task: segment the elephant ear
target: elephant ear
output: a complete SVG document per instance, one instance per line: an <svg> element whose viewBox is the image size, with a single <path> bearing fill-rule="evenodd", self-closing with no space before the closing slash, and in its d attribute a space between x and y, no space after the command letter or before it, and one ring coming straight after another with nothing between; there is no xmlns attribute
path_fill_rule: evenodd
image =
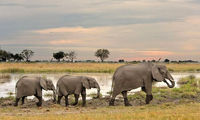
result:
<svg viewBox="0 0 200 120"><path fill-rule="evenodd" d="M159 69L157 65L153 65L152 70L152 75L154 79L160 82L164 80L163 76L162 75L159 71Z"/></svg>
<svg viewBox="0 0 200 120"><path fill-rule="evenodd" d="M47 80L45 79L40 78L40 83L41 87L45 90L47 90Z"/></svg>
<svg viewBox="0 0 200 120"><path fill-rule="evenodd" d="M85 88L90 89L90 85L89 81L87 77L82 77L82 83Z"/></svg>

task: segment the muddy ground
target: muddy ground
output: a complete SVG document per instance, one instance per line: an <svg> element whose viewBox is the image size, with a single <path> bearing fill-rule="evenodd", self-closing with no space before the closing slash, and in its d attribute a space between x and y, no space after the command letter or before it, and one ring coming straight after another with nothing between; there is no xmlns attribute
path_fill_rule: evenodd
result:
<svg viewBox="0 0 200 120"><path fill-rule="evenodd" d="M172 98L168 97L170 98L160 99L153 99L150 104L155 105L169 102L178 103L176 104L183 102L181 101L200 102L200 97L190 98L191 99L184 99ZM86 105L86 107L92 107L96 108L100 107L104 107L108 106L108 105L110 98L108 95L107 97L103 97L98 99L93 99L87 100ZM19 101L19 106L17 107L26 108L36 107L36 102L38 102L39 101L35 98L33 99L26 99L24 105L21 105L21 101ZM131 106L141 106L145 105L145 97L141 96L144 98L129 98L129 102L133 105ZM9 99L2 99L0 102L0 106L3 107L13 106L15 100L13 100L13 97ZM42 107L49 107L55 104L54 102L53 104L53 99L49 99L51 100L43 101ZM123 98L121 97L120 97L115 100L115 105L118 106L123 106L124 104ZM65 107L65 101L64 96L61 101L61 106ZM77 107L81 107L82 101L80 98L78 105L75 106ZM69 101L70 106L68 107L73 106L71 105L74 101L72 97ZM200 94L198 95L200 96Z"/></svg>

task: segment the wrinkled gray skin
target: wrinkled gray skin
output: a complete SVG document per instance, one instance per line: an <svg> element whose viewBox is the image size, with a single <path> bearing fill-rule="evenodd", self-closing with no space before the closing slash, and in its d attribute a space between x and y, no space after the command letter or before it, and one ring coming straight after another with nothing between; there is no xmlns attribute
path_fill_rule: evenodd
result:
<svg viewBox="0 0 200 120"><path fill-rule="evenodd" d="M100 96L100 89L99 85L95 79L90 77L82 76L75 76L65 75L58 80L57 85L56 92L57 90L58 100L57 102L59 105L62 97L65 96L65 105L68 106L68 95L74 94L75 99L75 103L73 103L73 105L77 105L79 96L81 93L82 99L82 106L85 106L86 102L86 89L97 88L97 97L94 98L99 98Z"/></svg>
<svg viewBox="0 0 200 120"><path fill-rule="evenodd" d="M169 88L173 88L175 85L174 79L173 78L167 69L166 66L162 65L158 65L151 63L139 63L141 64L133 65L125 65L118 68L115 72L113 76L113 81L112 86L113 92L112 90L112 95L111 99L109 103L110 106L114 106L114 102L115 98L118 94L122 93L124 100L125 107L126 106L130 106L132 105L128 102L127 95L127 91L141 87L142 89L146 94L146 104L150 104L148 103L153 99L152 92L152 83L153 81L162 82L162 81L166 83L167 84ZM170 84L165 80L167 79L172 83Z"/></svg>
<svg viewBox="0 0 200 120"><path fill-rule="evenodd" d="M52 81L50 80L39 77L29 77L25 76L18 80L18 82L16 84L16 100L14 106L18 106L18 101L19 103L20 98L22 98L22 104L24 104L24 101L25 97L34 95L37 99L38 97L39 103L38 101L37 106L41 106L42 104L42 89L47 90L51 90L53 91L54 101L55 103L56 99L56 93L55 88Z"/></svg>

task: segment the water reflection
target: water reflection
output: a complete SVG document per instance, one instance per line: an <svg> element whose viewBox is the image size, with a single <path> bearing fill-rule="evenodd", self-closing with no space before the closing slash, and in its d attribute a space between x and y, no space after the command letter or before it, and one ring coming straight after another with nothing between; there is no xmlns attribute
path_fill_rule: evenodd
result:
<svg viewBox="0 0 200 120"><path fill-rule="evenodd" d="M52 80L55 86L58 80L61 76L66 75L64 74L10 74L10 79L5 80L1 83L0 84L0 97L5 97L9 96L8 93L13 92L11 93L15 93L15 85L19 78L23 76L36 76L45 77ZM102 73L74 73L70 75L78 75L89 76L95 78L99 84L101 88L101 93L103 96L108 95L110 95L107 93L109 93L111 89L112 79L112 74ZM200 77L200 73L172 73L172 75L174 78L175 82L177 82L180 78L185 77L189 75L195 75L196 77ZM155 86L159 87L168 86L163 82L157 82L155 85ZM87 89L87 94L96 93L97 93L97 90L95 89L89 89L88 91ZM43 95L48 94L53 92L51 91L44 91L43 89ZM130 91L132 92L138 91L141 89L139 88L137 89ZM44 97L45 100L50 98L48 97ZM176 87L178 87L177 83L175 86ZM32 97L27 97L30 98L34 98Z"/></svg>

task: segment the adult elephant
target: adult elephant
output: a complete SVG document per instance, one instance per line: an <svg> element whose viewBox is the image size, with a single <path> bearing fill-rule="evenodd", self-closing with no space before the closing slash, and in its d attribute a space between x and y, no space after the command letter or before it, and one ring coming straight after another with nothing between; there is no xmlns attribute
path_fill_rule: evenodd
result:
<svg viewBox="0 0 200 120"><path fill-rule="evenodd" d="M95 79L90 77L82 76L75 76L65 75L60 78L57 83L57 90L56 90L58 95L58 99L57 103L60 104L61 99L64 95L65 97L65 105L68 106L68 95L73 94L74 94L75 99L75 103L73 103L73 105L77 105L79 96L81 92L82 100L82 106L85 106L86 102L86 88L89 89L93 88L97 88L97 97L95 98L99 98L100 96L100 89L99 85Z"/></svg>
<svg viewBox="0 0 200 120"><path fill-rule="evenodd" d="M20 98L22 98L22 104L24 104L24 101L25 97L34 95L37 99L38 97L39 103L38 101L37 106L41 106L42 104L42 89L47 90L52 90L54 94L53 93L54 99L55 102L56 100L56 93L55 88L52 81L50 80L39 77L29 77L25 76L18 80L18 82L16 84L16 100L14 106L18 106L18 101L19 103Z"/></svg>
<svg viewBox="0 0 200 120"><path fill-rule="evenodd" d="M175 85L174 79L173 78L167 69L168 68L164 65L159 65L151 63L139 63L141 64L133 65L125 65L118 68L115 72L113 76L112 86L113 92L112 90L112 95L111 99L109 103L110 106L114 106L115 97L119 94L122 93L124 100L125 107L126 106L131 106L127 98L127 91L141 87L142 89L146 94L146 104L150 104L148 103L153 99L152 92L152 83L153 81L160 82L165 82L168 86L169 88L173 88ZM166 79L167 79L172 83L170 84L168 83Z"/></svg>

